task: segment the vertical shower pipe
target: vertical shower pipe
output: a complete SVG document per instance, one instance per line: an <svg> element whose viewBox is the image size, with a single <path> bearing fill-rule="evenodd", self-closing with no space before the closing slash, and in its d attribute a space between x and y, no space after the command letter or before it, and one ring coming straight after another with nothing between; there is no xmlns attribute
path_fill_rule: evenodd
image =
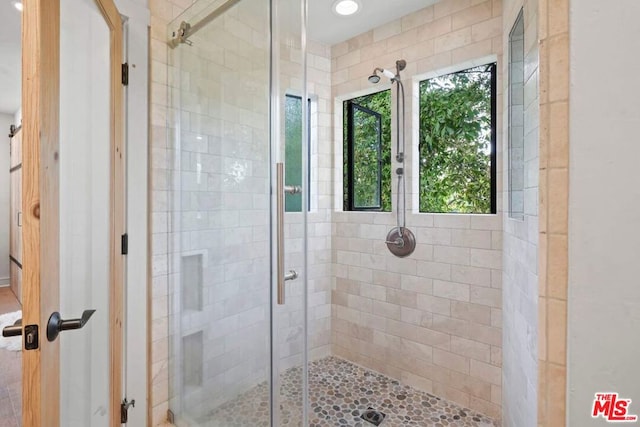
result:
<svg viewBox="0 0 640 427"><path fill-rule="evenodd" d="M405 141L405 95L404 86L401 79L400 72L406 68L406 60L396 60L396 74L386 69L380 68L375 68L372 74L368 79L370 83L377 84L380 80L379 72L390 79L392 84L396 82L396 94L395 98L396 114L396 160L400 166L394 170L398 178L396 205L397 210L396 215L397 219L396 223L396 227L389 231L385 241L390 252L399 257L405 257L410 255L415 249L416 242L414 234L406 226L406 194ZM402 204L400 201L402 197Z"/></svg>

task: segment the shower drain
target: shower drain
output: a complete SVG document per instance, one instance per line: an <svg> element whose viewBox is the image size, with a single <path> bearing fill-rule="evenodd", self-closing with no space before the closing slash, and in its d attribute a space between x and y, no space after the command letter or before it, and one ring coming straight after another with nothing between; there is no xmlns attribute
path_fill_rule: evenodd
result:
<svg viewBox="0 0 640 427"><path fill-rule="evenodd" d="M361 414L361 418L370 423L376 426L379 426L385 418L386 416L384 413L377 411L370 407L368 409Z"/></svg>

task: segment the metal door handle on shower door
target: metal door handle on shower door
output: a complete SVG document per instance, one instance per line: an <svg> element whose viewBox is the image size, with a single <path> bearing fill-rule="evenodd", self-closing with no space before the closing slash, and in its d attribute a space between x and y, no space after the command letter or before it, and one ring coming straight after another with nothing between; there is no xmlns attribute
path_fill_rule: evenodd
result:
<svg viewBox="0 0 640 427"><path fill-rule="evenodd" d="M277 237L277 304L282 306L285 302L285 281L294 280L298 277L298 273L292 269L287 273L284 272L284 225L285 203L284 204L285 193L296 194L301 192L301 187L285 187L284 182L284 164L280 162L276 164L276 189L277 229L276 233Z"/></svg>

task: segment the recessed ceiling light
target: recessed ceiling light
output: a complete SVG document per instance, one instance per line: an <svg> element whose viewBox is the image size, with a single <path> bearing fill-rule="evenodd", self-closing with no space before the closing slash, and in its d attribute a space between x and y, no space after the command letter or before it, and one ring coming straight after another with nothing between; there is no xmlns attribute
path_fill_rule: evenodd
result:
<svg viewBox="0 0 640 427"><path fill-rule="evenodd" d="M333 5L333 11L339 15L346 16L354 14L360 9L360 4L358 0L337 0Z"/></svg>
<svg viewBox="0 0 640 427"><path fill-rule="evenodd" d="M13 4L14 6L17 10L22 12L23 10L23 6L22 2L16 1L14 1Z"/></svg>

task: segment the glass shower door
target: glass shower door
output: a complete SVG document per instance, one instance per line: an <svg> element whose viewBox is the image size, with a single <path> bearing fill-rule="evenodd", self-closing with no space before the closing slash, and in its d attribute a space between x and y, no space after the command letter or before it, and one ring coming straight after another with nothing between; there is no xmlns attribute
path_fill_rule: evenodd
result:
<svg viewBox="0 0 640 427"><path fill-rule="evenodd" d="M277 164L284 160L284 95L279 95L278 67L272 40L272 14L278 7L262 0L218 1L200 0L169 25L169 131L174 146L170 187L172 195L171 235L167 248L170 254L170 409L178 426L257 426L302 425L305 320L302 264L290 248L304 248L304 215L300 212L292 218L278 209ZM285 271L297 269L297 279L285 282L285 304L278 304L278 253L284 254ZM284 232L284 241L278 242L279 231Z"/></svg>

